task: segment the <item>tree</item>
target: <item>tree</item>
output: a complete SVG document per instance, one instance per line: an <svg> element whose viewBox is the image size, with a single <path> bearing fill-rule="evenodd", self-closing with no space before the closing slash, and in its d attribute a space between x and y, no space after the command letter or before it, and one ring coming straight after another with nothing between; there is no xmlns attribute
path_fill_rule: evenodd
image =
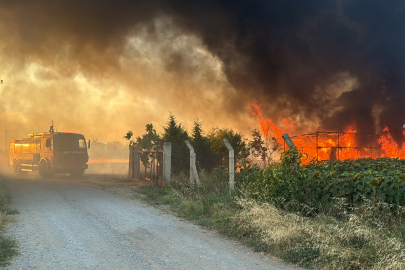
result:
<svg viewBox="0 0 405 270"><path fill-rule="evenodd" d="M136 138L136 142L139 146L141 150L152 150L160 139L160 138L155 129L154 129L152 124L151 123L146 125L145 134ZM146 177L146 172L148 167L149 167L150 162L150 158L153 157L152 153L151 153L146 152L141 154L140 158L142 163L143 163L145 170L145 175Z"/></svg>
<svg viewBox="0 0 405 270"><path fill-rule="evenodd" d="M172 161L172 172L176 174L185 171L189 170L189 150L185 143L186 140L189 140L189 136L183 125L180 123L178 123L174 115L170 114L166 127L164 127L164 132L162 136L163 141L171 142L172 146L172 151L171 155Z"/></svg>
<svg viewBox="0 0 405 270"><path fill-rule="evenodd" d="M226 166L228 164L229 152L222 140L226 138L232 146L234 148L235 162L238 162L248 157L249 155L249 150L241 134L234 131L230 129L217 129L212 130L208 136L211 148L214 153L215 157L215 166L224 165Z"/></svg>
<svg viewBox="0 0 405 270"><path fill-rule="evenodd" d="M211 171L215 165L215 157L213 151L211 150L210 143L208 137L204 136L204 133L202 129L202 124L197 118L194 122L194 126L192 132L191 143L193 146L196 154L197 160L197 167L198 167L207 171Z"/></svg>
<svg viewBox="0 0 405 270"><path fill-rule="evenodd" d="M155 129L153 128L153 124L149 123L151 124L147 124L145 130L145 134L143 134L141 138L139 135L136 139L136 143L140 146L142 150L152 150L156 144L160 139L160 137L157 133Z"/></svg>
<svg viewBox="0 0 405 270"><path fill-rule="evenodd" d="M260 131L256 129L255 129L253 130L252 131L252 137L253 139L249 142L249 146L251 150L251 154L255 157L261 157L262 161L266 161L267 157L267 152L268 148L267 148L265 143L262 139L262 137Z"/></svg>
<svg viewBox="0 0 405 270"><path fill-rule="evenodd" d="M128 140L130 140L132 138L133 134L133 132L132 131L128 131L126 135L127 136L122 137Z"/></svg>
<svg viewBox="0 0 405 270"><path fill-rule="evenodd" d="M269 130L268 134L263 141L261 132L256 129L252 131L252 139L249 143L249 147L253 156L257 157L261 157L262 161L266 162L270 162L272 155L281 148L281 146L278 142L273 133Z"/></svg>

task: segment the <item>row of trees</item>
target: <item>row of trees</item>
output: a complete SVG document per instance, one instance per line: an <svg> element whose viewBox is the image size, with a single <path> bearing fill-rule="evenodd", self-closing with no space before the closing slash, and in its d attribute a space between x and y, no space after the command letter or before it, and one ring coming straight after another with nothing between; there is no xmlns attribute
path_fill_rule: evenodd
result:
<svg viewBox="0 0 405 270"><path fill-rule="evenodd" d="M216 167L223 165L228 166L228 155L230 153L222 141L226 138L234 148L236 161L241 161L251 155L255 157L259 157L264 161L269 158L269 154L273 153L278 148L273 145L269 148L269 143L263 140L260 132L257 130L252 130L252 141L245 140L241 134L230 129L223 129L215 128L206 134L202 127L202 122L196 119L190 135L183 125L179 123L174 115L170 114L168 121L165 126L163 134L158 134L152 124L147 124L143 135L136 138L132 143L138 144L141 148L146 150L155 149L158 141L172 142L172 172L175 174L189 170L189 150L184 141L189 140L193 146L197 157L197 168L210 171ZM148 161L148 154L140 158L145 165ZM133 134L130 130L124 138L131 140Z"/></svg>
<svg viewBox="0 0 405 270"><path fill-rule="evenodd" d="M229 129L213 129L207 134L203 131L202 124L197 118L194 122L194 125L190 135L183 125L177 121L176 117L171 114L162 134L157 133L152 124L147 124L144 134L135 138L132 142L137 144L143 149L152 149L156 147L158 141L172 142L172 170L174 174L189 170L189 150L184 141L189 140L193 146L197 157L197 165L199 169L210 171L214 168L221 165L226 165L228 160L228 151L223 143L223 139L227 138L235 150L235 155L236 159L245 159L249 154L248 146L241 134L235 132ZM129 131L124 138L130 140L133 133Z"/></svg>

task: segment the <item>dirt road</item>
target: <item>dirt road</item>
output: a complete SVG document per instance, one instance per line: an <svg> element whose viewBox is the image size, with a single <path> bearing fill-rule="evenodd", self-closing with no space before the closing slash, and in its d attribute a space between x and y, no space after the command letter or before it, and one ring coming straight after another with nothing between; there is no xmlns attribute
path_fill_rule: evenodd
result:
<svg viewBox="0 0 405 270"><path fill-rule="evenodd" d="M46 180L35 175L22 179L10 179L10 188L13 198L13 207L21 212L16 217L16 222L7 227L7 233L20 241L21 255L15 258L7 269L194 269L293 269L285 265L262 256L197 226L161 212L137 201L101 189L82 180L75 180L66 175Z"/></svg>

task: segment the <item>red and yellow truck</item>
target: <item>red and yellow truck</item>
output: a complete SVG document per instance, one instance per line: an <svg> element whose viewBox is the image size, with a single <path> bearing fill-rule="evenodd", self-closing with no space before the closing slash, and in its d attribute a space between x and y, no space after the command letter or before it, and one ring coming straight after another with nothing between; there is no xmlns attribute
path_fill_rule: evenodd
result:
<svg viewBox="0 0 405 270"><path fill-rule="evenodd" d="M52 176L56 173L68 173L72 176L82 176L88 167L87 163L89 159L85 137L81 134L66 132L54 132L52 125L49 132L29 134L29 138L25 138L18 140L10 140L9 156L8 165L13 167L15 175L37 170L39 170L40 177L47 178ZM87 145L90 149L90 140Z"/></svg>

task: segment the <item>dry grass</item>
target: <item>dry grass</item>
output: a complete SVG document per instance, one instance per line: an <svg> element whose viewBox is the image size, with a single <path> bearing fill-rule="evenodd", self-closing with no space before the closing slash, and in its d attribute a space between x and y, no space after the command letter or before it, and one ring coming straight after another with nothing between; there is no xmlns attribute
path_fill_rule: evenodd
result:
<svg viewBox="0 0 405 270"><path fill-rule="evenodd" d="M327 215L321 214L313 218L306 218L293 213L284 212L267 203L261 203L251 200L239 200L242 210L237 217L239 221L239 229L245 234L250 233L256 240L258 249L267 251L285 260L307 268L330 269L342 270L353 269L370 269L374 270L387 269L405 269L405 250L404 239L387 227L383 220L376 216L371 216L363 210L372 207L380 207L382 204L376 205L367 205L354 209L351 213L347 213L345 217L338 219Z"/></svg>

